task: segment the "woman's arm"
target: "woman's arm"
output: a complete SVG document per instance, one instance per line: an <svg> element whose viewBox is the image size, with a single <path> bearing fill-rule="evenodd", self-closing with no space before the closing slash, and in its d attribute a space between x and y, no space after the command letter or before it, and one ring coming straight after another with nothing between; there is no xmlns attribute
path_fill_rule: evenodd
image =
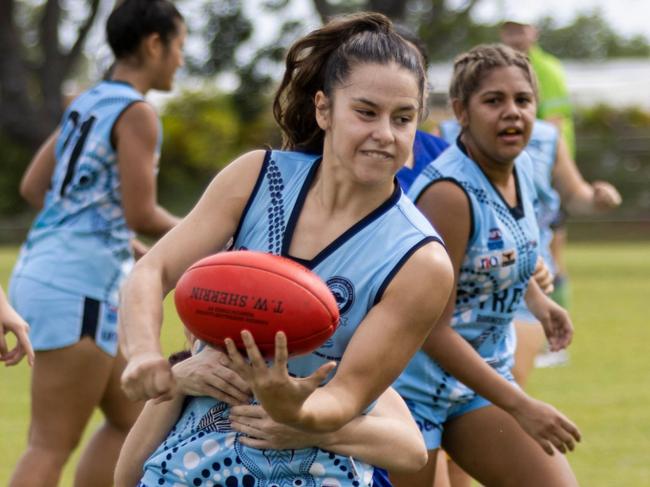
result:
<svg viewBox="0 0 650 487"><path fill-rule="evenodd" d="M267 367L249 332L241 332L250 362L246 362L236 349L232 340L226 340L226 346L234 368L251 386L255 396L274 420L309 432L329 432L337 430L357 416L394 381L420 347L424 339L438 319L445 305L452 286L452 271L447 254L440 243L429 243L417 250L394 277L379 303L372 307L352 336L334 376L324 387L318 387L333 368L334 363L325 364L309 377L301 379L290 377L287 370L286 336L280 332L276 336L275 360L272 367Z"/></svg>
<svg viewBox="0 0 650 487"><path fill-rule="evenodd" d="M423 468L427 460L427 451L421 434L404 402L394 389L389 388L379 398L375 406L369 414L355 418L339 430L329 433L308 433L273 421L260 405L235 406L231 410L230 417L232 428L249 436L240 438L241 443L259 449L297 449L315 446L342 455L357 458L367 463L398 472L414 472Z"/></svg>
<svg viewBox="0 0 650 487"><path fill-rule="evenodd" d="M528 307L535 317L539 320L543 327L550 346L550 351L558 351L569 346L573 336L573 327L568 312L548 297L535 280L531 278L525 297L526 303Z"/></svg>
<svg viewBox="0 0 650 487"><path fill-rule="evenodd" d="M607 182L601 181L596 181L591 184L585 181L575 162L571 157L564 141L560 136L558 143L556 160L553 170L552 181L559 194L563 205L571 215L588 215L612 209L620 205L622 198L614 186Z"/></svg>
<svg viewBox="0 0 650 487"><path fill-rule="evenodd" d="M561 451L573 448L573 438L579 440L579 433L575 425L551 406L531 398L496 372L450 325L455 305L456 293L455 288L449 300L443 317L430 334L422 348L447 371L476 392L515 417L520 424L549 454L553 453L552 443ZM434 225L445 241L457 280L461 264L464 258L470 235L470 206L466 196L460 188L453 183L443 181L430 186L418 201L418 207Z"/></svg>
<svg viewBox="0 0 650 487"><path fill-rule="evenodd" d="M34 208L39 209L43 207L45 195L49 188L56 163L55 152L56 141L59 135L59 131L57 128L48 138L39 149L31 161L22 178L19 190L22 197Z"/></svg>
<svg viewBox="0 0 650 487"><path fill-rule="evenodd" d="M179 219L157 204L156 175L155 168L158 162L156 151L159 127L157 115L148 103L135 103L126 109L113 128L113 138L116 149L119 169L122 200L127 225L135 232L154 237L160 237L178 223Z"/></svg>
<svg viewBox="0 0 650 487"><path fill-rule="evenodd" d="M152 400L147 402L135 423L129 432L121 450L115 469L114 477L115 487L135 487L143 475L143 467L146 460L162 442L179 417L185 396L181 394L176 394L171 401L159 402Z"/></svg>
<svg viewBox="0 0 650 487"><path fill-rule="evenodd" d="M193 210L138 261L120 292L120 346L128 361L127 366L122 376L122 386L130 399L144 399L162 397L168 397L175 385L168 362L162 356L159 337L162 320L162 299L175 285L181 274L195 261L223 249L236 230L243 211L257 179L264 157L264 151L257 151L243 155L219 173L214 179Z"/></svg>
<svg viewBox="0 0 650 487"><path fill-rule="evenodd" d="M0 361L5 363L6 366L16 365L26 354L29 365L32 366L34 361L34 352L28 335L29 331L29 326L15 310L8 301L1 287L0 288ZM4 334L11 333L16 337L16 344L14 348L9 351Z"/></svg>

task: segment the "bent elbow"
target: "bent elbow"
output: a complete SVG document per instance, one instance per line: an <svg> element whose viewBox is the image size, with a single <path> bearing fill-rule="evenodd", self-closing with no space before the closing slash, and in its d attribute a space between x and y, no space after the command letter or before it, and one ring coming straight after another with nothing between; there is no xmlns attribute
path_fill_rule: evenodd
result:
<svg viewBox="0 0 650 487"><path fill-rule="evenodd" d="M140 234L149 235L151 232L152 223L154 219L154 211L141 210L136 212L125 212L125 219L128 227L133 231Z"/></svg>
<svg viewBox="0 0 650 487"><path fill-rule="evenodd" d="M420 471L426 466L429 460L429 454L423 441L416 447L404 452L403 456L401 454L399 465L395 465L392 470L397 473L412 474Z"/></svg>
<svg viewBox="0 0 650 487"><path fill-rule="evenodd" d="M428 461L428 452L423 442L421 448L417 450L414 454L412 463L409 464L409 472L417 472L423 469L427 465Z"/></svg>
<svg viewBox="0 0 650 487"><path fill-rule="evenodd" d="M19 193L22 198L31 206L36 209L41 209L43 205L44 199L44 195L34 189L23 181L19 187Z"/></svg>

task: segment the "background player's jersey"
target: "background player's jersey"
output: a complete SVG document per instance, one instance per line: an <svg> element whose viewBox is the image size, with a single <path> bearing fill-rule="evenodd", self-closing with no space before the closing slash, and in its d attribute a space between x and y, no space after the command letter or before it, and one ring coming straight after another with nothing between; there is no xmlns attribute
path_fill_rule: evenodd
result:
<svg viewBox="0 0 650 487"><path fill-rule="evenodd" d="M539 247L540 254L544 259L551 272L555 273L555 263L550 252L550 245L553 235L551 224L557 218L557 214L560 208L560 197L552 185L552 176L556 161L559 136L559 132L553 124L537 119L534 124L530 140L525 150L532 160L533 176L537 197L535 201L535 212L540 232ZM460 133L460 126L456 120L445 120L439 126L442 137L450 144L454 144Z"/></svg>
<svg viewBox="0 0 650 487"><path fill-rule="evenodd" d="M530 158L524 153L516 160L514 171L518 203L517 207L510 207L477 164L466 156L458 145L453 145L423 171L411 188L408 195L415 201L433 182L444 180L455 182L466 194L470 203L471 227L466 253L458 275L456 302L451 325L490 365L502 374L507 375L512 365L515 342L512 324L513 316L524 296L537 259L538 234L533 205L535 191L531 175L532 171ZM428 400L432 396L454 401L474 393L451 377L423 352L419 352L395 384L399 392L406 398Z"/></svg>
<svg viewBox="0 0 650 487"><path fill-rule="evenodd" d="M552 185L553 171L556 161L559 138L559 132L555 126L542 120L536 120L530 140L525 150L530 156L533 163L533 174L537 197L535 209L540 233L540 253L552 272L555 273L556 267L550 251L550 246L553 235L551 225L556 218L560 207L560 199L559 195Z"/></svg>
<svg viewBox="0 0 650 487"><path fill-rule="evenodd" d="M148 485L172 485L176 482L192 484L194 478L225 484L224 469L228 471L234 485L253 485L306 486L337 485L341 486L372 485L372 467L317 448L281 451L248 449L238 441L239 435L230 429L227 404L209 398L199 398L191 401L180 420L165 442L147 462L144 483ZM412 253L427 243L440 238L397 185L389 199L337 238L310 261L295 259L320 276L335 296L341 316L340 324L333 337L313 353L289 359L290 374L301 376L311 374L321 365L332 360L339 362L352 335L368 312L380 299L393 278ZM246 207L234 239L233 249L261 251L287 257L296 224L309 190L320 166L320 157L301 153L275 151L267 153L256 185Z"/></svg>
<svg viewBox="0 0 650 487"><path fill-rule="evenodd" d="M104 81L84 93L72 102L63 116L55 149L56 163L50 187L45 197L44 207L36 217L22 250L14 273L68 291L116 304L119 285L133 264L129 242L133 235L127 226L123 211L116 151L111 142L112 129L119 116L133 103L143 100L143 96L128 84L122 82Z"/></svg>

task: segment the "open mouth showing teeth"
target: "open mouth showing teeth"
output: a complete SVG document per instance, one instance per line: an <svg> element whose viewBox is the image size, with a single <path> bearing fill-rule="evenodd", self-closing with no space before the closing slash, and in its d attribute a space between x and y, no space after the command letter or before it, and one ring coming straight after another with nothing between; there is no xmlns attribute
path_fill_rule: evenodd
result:
<svg viewBox="0 0 650 487"><path fill-rule="evenodd" d="M381 159L385 159L390 158L390 154L382 152L372 151L364 151L364 155L374 158Z"/></svg>
<svg viewBox="0 0 650 487"><path fill-rule="evenodd" d="M514 128L508 128L504 130L503 129L500 133L499 131L499 135L518 135L522 134L522 131L520 129Z"/></svg>

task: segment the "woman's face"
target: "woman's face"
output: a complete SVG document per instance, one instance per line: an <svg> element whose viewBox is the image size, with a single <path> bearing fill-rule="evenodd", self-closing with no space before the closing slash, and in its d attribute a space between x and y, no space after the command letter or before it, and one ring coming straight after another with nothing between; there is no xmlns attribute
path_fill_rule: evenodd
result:
<svg viewBox="0 0 650 487"><path fill-rule="evenodd" d="M475 161L502 164L510 164L524 149L528 143L536 115L536 103L534 91L523 70L515 66L494 68L485 76L478 89L471 96L465 107L458 100L454 100L454 110L463 129L463 140Z"/></svg>
<svg viewBox="0 0 650 487"><path fill-rule="evenodd" d="M363 184L374 184L392 181L393 176L405 163L412 149L420 107L420 95L417 78L414 73L394 63L385 65L369 63L358 65L352 69L348 78L340 85L336 87L331 98L326 97L323 92L318 92L315 99L318 124L325 131L324 156L330 158L333 164L345 169L354 181Z"/></svg>

